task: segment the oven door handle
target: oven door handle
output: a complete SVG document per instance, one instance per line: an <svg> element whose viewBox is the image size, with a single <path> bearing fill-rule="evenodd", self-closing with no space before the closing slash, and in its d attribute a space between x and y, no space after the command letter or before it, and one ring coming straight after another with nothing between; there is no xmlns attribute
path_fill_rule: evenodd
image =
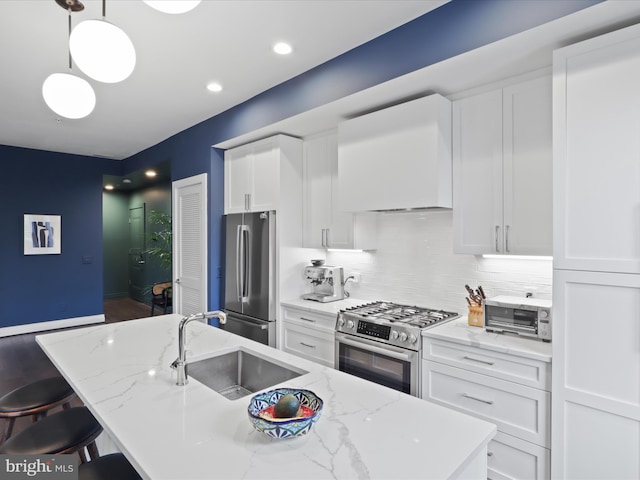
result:
<svg viewBox="0 0 640 480"><path fill-rule="evenodd" d="M385 347L379 347L373 344L373 342L362 340L363 341L353 340L342 335L337 335L336 340L337 342L359 348L364 348L375 353L404 361L412 361L412 355L416 355L416 352L412 351L408 354L406 350L390 345L385 345Z"/></svg>

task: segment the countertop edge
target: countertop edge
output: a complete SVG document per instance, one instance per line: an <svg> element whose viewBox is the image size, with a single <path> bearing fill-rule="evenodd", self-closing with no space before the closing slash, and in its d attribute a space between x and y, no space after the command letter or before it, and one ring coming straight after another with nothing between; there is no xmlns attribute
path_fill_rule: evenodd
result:
<svg viewBox="0 0 640 480"><path fill-rule="evenodd" d="M507 335L491 332L487 332L483 327L468 326L466 315L450 322L423 331L422 336L474 347L548 363L552 363L551 343L531 339L514 337Z"/></svg>

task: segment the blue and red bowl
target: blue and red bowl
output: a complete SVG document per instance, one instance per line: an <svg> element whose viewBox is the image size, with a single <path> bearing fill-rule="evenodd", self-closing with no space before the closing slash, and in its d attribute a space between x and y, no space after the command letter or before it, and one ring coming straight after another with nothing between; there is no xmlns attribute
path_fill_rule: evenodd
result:
<svg viewBox="0 0 640 480"><path fill-rule="evenodd" d="M286 388L279 388L257 394L252 398L248 407L248 416L254 428L270 437L278 439L298 437L307 434L318 420L322 412L323 402L315 393L309 390ZM300 402L302 416L289 419L273 419L269 414L273 407L281 397L288 394L293 394Z"/></svg>

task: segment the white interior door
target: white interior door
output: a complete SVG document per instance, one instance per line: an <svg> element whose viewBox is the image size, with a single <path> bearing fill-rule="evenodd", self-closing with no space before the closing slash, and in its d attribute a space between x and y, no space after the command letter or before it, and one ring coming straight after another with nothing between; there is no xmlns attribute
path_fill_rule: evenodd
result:
<svg viewBox="0 0 640 480"><path fill-rule="evenodd" d="M202 174L173 182L172 192L173 204L173 276L174 280L173 297L173 312L185 315L207 311L208 305L208 291L207 246L208 242L207 215L207 174Z"/></svg>

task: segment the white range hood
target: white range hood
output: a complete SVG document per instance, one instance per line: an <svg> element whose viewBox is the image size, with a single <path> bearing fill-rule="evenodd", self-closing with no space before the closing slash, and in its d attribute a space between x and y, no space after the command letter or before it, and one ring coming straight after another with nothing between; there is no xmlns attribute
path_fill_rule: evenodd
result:
<svg viewBox="0 0 640 480"><path fill-rule="evenodd" d="M452 208L451 101L435 94L383 109L339 123L338 177L339 181L339 204L344 211L376 211L399 210L441 207Z"/></svg>

